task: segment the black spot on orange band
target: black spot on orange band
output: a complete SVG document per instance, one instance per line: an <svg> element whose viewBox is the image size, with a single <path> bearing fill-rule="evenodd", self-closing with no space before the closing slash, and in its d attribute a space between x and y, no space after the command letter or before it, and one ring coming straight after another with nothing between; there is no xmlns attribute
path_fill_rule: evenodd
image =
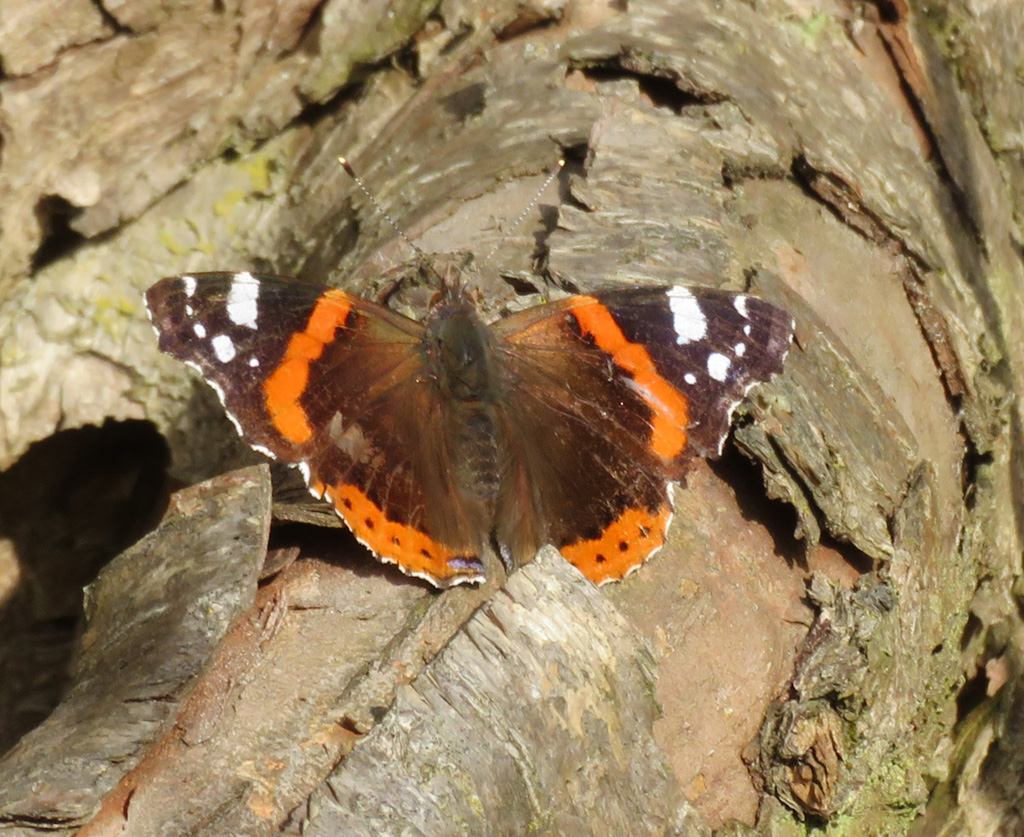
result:
<svg viewBox="0 0 1024 837"><path fill-rule="evenodd" d="M356 486L340 483L327 488L326 495L358 540L380 558L398 564L407 574L429 579L442 587L461 581L483 580L483 567L475 555L458 553L412 526L389 520L381 508Z"/></svg>
<svg viewBox="0 0 1024 837"><path fill-rule="evenodd" d="M666 528L671 516L671 507L666 503L655 510L627 509L597 538L577 541L560 549L563 556L572 563L592 581L597 584L620 579L641 564L663 545Z"/></svg>

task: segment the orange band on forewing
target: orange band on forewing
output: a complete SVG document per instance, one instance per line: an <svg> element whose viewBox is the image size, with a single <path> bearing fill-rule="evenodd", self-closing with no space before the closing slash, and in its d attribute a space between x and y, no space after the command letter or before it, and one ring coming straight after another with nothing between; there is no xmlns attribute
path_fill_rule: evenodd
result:
<svg viewBox="0 0 1024 837"><path fill-rule="evenodd" d="M584 575L597 584L621 579L641 564L663 545L665 532L671 515L671 508L666 504L654 511L639 509L627 509L597 539L576 541L559 549L563 556L577 567Z"/></svg>
<svg viewBox="0 0 1024 837"><path fill-rule="evenodd" d="M672 459L680 455L687 445L688 400L673 386L659 374L648 352L642 345L629 342L606 307L594 298L586 298L588 302L570 309L583 333L591 336L598 347L610 355L615 364L631 374L645 402L652 411L651 449L663 459Z"/></svg>
<svg viewBox="0 0 1024 837"><path fill-rule="evenodd" d="M460 576L467 577L462 580L479 580L483 578L482 569L473 555L460 555L413 527L389 520L382 511L368 496L353 485L337 484L326 489L326 495L357 538L361 542L381 559L398 564L406 573L435 581L449 582Z"/></svg>
<svg viewBox="0 0 1024 837"><path fill-rule="evenodd" d="M281 360L264 384L265 403L275 429L286 439L295 444L303 444L311 438L313 432L306 414L299 401L307 386L310 364L320 357L326 344L334 339L335 331L346 323L352 307L346 296L339 292L329 290L317 301L304 331L293 336Z"/></svg>

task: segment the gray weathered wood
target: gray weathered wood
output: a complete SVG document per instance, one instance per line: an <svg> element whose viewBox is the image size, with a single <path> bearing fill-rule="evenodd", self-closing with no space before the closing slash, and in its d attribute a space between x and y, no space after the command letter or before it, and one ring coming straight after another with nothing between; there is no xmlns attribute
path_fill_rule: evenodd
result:
<svg viewBox="0 0 1024 837"><path fill-rule="evenodd" d="M673 824L680 801L651 731L659 710L654 697L654 661L644 643L608 600L550 547L528 567L514 575L503 590L488 601L416 681L399 689L393 709L314 794L302 832L309 835L369 835L403 833L500 835L533 832L557 834L588 833L598 821L605 833L637 834L666 832Z"/></svg>

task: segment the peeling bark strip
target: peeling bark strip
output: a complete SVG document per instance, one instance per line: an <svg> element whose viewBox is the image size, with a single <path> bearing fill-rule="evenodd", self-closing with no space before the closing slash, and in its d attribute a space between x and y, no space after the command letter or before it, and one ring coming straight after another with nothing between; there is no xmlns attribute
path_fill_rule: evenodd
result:
<svg viewBox="0 0 1024 837"><path fill-rule="evenodd" d="M178 709L235 619L253 605L257 578L265 556L270 520L270 485L265 465L225 476L179 493L166 526L139 542L109 565L87 591L86 610L89 621L71 689L59 707L0 761L0 822L49 823L76 829L93 817L106 795L143 755L149 743L175 722Z"/></svg>
<svg viewBox="0 0 1024 837"><path fill-rule="evenodd" d="M74 801L5 796L4 823L28 833L84 821L105 801L129 835L172 823L193 834L262 834L303 819L308 800L353 793L345 770L361 769L363 799L414 806L435 834L458 830L437 799L479 803L471 821L499 829L499 812L579 815L575 831L657 832L662 823L604 807L609 776L667 808L662 762L674 770L678 831L699 833L737 817L763 834L789 831L799 815L901 834L915 815L919 834L964 832L981 819L1009 833L1019 831L1021 728L1019 574L1024 490L1024 278L1019 257L1024 101L1018 86L1020 15L1016 3L929 5L927 19L904 3L815 12L736 0L573 5L552 13L474 0L466 4L284 2L169 4L40 0L0 15L0 468L57 431L115 419L152 419L168 437L178 476L190 483L239 463L215 411L178 371L160 363L138 300L156 276L233 265L302 274L373 295L406 252L350 192L334 158L351 153L386 209L425 251L489 250L510 207L524 207L560 148L572 151L559 204L545 207L496 254L487 298L497 306L518 289L594 291L613 283L703 282L751 289L797 314L799 348L785 385L756 395L732 438L760 462L772 504L728 446L722 466L698 470L660 558L609 597L656 650L654 747L645 750L648 702L618 736L593 685L651 684L585 589L552 601L540 576L495 600L451 647L429 678L416 676L475 606L462 590L433 601L383 575L359 575L338 554L316 556L309 544L280 578L289 600L278 630L222 712L210 714L159 777L127 798L108 794L104 729L142 717L118 755L130 763L173 722L173 705L159 701L209 657L210 646L156 659L143 700L81 714L77 690L7 760L48 787L76 787ZM0 507L0 602L48 581L25 565ZM399 797L372 755L384 752L401 776L425 762L435 795ZM102 771L69 780L37 742L68 720L61 751ZM144 563L120 560L118 594L150 591ZM97 694L123 694L121 668L93 667ZM454 786L490 754L502 782ZM753 758L770 791L755 790L739 754L757 737ZM558 781L571 760L581 765L565 807ZM862 599L876 579L896 603L880 608ZM409 284L395 304L413 310L425 302ZM184 597L218 626L227 611ZM806 612L801 560L816 574ZM198 539L226 532L227 508ZM584 714L546 696L584 697ZM802 625L814 623L794 679ZM845 601L867 622L837 619ZM376 834L372 810L352 827ZM350 758L336 764L352 739L367 733ZM82 658L120 637L112 628ZM224 567L188 564L187 578ZM543 630L574 645L545 645ZM390 720L397 682L408 684Z"/></svg>

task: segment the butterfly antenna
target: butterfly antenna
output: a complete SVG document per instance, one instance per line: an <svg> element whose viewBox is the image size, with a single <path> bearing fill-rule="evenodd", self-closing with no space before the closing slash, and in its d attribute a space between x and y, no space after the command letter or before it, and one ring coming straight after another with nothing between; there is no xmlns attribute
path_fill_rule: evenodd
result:
<svg viewBox="0 0 1024 837"><path fill-rule="evenodd" d="M525 219L537 204L545 190L555 179L567 163L564 158L559 159L554 169L549 175L529 203L489 252L481 259L481 263L489 261L505 244L512 233Z"/></svg>
<svg viewBox="0 0 1024 837"><path fill-rule="evenodd" d="M357 174L346 157L342 156L337 159L345 171L353 180L374 208L397 234L417 255L426 260L428 255L415 243L410 239L404 231L378 202L373 194Z"/></svg>

